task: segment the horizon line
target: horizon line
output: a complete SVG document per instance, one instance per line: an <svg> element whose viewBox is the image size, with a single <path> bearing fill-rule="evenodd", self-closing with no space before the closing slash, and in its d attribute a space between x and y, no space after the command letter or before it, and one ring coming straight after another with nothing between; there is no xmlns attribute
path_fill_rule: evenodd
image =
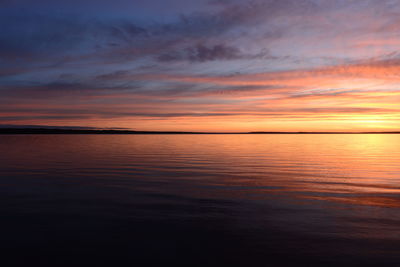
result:
<svg viewBox="0 0 400 267"><path fill-rule="evenodd" d="M210 131L147 131L119 128L97 128L91 127L69 126L32 126L30 127L0 127L0 134L400 134L400 130L390 131L252 131L232 132Z"/></svg>

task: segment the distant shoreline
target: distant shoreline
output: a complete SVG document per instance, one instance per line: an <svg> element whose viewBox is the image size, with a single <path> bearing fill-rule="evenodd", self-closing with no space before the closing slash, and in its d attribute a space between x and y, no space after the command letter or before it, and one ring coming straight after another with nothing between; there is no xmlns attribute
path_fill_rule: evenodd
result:
<svg viewBox="0 0 400 267"><path fill-rule="evenodd" d="M400 131L380 132L284 132L280 131L272 132L274 131L262 132L258 131L254 132L196 132L174 131L144 131L122 130L114 130L108 129L104 130L98 129L57 129L35 128L0 128L0 135L11 134L105 134L109 135L116 134L124 135L147 134L211 134L400 134Z"/></svg>

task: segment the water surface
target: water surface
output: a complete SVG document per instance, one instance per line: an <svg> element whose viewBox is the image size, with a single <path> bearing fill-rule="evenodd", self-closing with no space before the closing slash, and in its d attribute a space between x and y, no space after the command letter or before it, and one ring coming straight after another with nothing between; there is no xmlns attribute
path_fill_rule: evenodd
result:
<svg viewBox="0 0 400 267"><path fill-rule="evenodd" d="M1 249L7 261L17 266L39 263L43 266L153 266L157 264L198 266L400 266L400 134L345 134L297 135L264 135L0 135L0 219Z"/></svg>

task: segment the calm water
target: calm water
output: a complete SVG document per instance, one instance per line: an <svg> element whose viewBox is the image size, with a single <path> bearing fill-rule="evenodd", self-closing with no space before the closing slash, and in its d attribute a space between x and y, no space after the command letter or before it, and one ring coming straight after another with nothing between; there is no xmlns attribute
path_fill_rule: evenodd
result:
<svg viewBox="0 0 400 267"><path fill-rule="evenodd" d="M47 266L163 266L167 264L197 266L400 266L400 135L371 135L18 135L0 136L0 230L2 259L19 266L32 266L36 263Z"/></svg>

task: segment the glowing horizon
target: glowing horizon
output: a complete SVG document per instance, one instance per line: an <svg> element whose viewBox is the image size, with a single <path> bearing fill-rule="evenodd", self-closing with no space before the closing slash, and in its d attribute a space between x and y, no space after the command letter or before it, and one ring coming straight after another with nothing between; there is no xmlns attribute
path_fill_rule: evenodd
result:
<svg viewBox="0 0 400 267"><path fill-rule="evenodd" d="M110 2L85 0L80 2L43 1L33 4L28 1L0 3L0 19L7 27L0 39L0 123L10 125L80 126L104 128L125 128L148 131L211 131L228 132L261 131L400 131L400 39L397 34L400 29L400 6L391 1L330 1L320 0L190 1L172 0L166 7L163 1L154 0L140 3L124 0Z"/></svg>

